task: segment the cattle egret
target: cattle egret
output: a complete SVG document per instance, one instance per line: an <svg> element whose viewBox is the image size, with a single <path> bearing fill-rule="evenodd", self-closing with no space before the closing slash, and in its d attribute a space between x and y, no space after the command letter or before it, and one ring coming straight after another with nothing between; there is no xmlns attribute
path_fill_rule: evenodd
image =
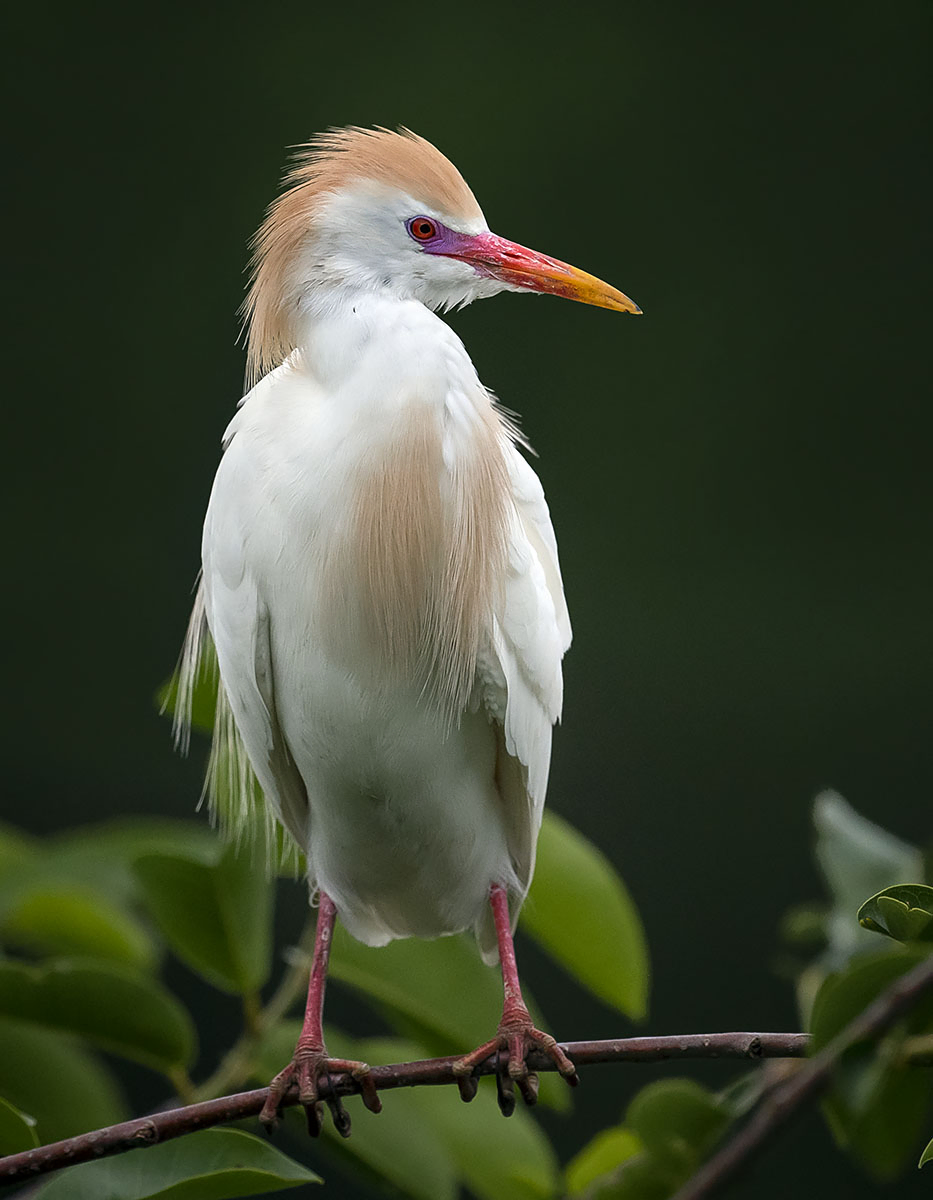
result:
<svg viewBox="0 0 933 1200"><path fill-rule="evenodd" d="M496 1037L457 1062L456 1074L465 1100L477 1090L473 1070L492 1053L500 1057L499 1102L506 1115L514 1108L514 1086L533 1104L538 1086L525 1058L533 1047L550 1056L568 1083L576 1083L575 1067L552 1037L534 1028L520 989L511 935L531 881L549 767L552 729L562 706L561 660L572 639L554 535L540 481L516 447L518 431L483 385L461 341L435 313L507 291L548 293L623 312L641 311L627 296L588 274L491 233L473 194L455 167L430 143L410 132L351 128L319 136L302 149L257 235L248 301L248 392L229 426L204 523L201 582L182 659L180 687L181 736L201 664L215 651L220 680L208 791L237 793L232 825L245 820L258 792L307 857L309 886L319 906L305 1020L293 1060L272 1082L262 1119L273 1126L286 1093L296 1087L313 1134L322 1127L321 1082L334 1072L352 1074L368 1109L381 1107L367 1064L327 1057L321 1011L335 915L352 936L373 947L404 937L431 938L473 929L485 962L501 962L505 1005ZM327 1097L339 1132L349 1133L349 1118L338 1100Z"/></svg>

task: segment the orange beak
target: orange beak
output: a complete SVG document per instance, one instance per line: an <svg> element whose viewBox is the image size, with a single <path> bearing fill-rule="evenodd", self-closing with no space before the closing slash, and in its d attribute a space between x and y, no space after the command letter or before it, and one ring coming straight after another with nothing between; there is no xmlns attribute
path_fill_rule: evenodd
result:
<svg viewBox="0 0 933 1200"><path fill-rule="evenodd" d="M473 236L464 236L451 255L470 263L481 273L512 286L536 292L550 294L617 311L641 314L641 308L622 292L593 276L561 261L519 245L492 233L483 233Z"/></svg>

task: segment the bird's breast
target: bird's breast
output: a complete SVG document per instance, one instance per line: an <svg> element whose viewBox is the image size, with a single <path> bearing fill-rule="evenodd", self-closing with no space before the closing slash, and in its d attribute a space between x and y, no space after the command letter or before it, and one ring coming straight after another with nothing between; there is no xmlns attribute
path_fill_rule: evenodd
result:
<svg viewBox="0 0 933 1200"><path fill-rule="evenodd" d="M258 572L274 592L269 611L288 611L288 624L314 640L338 666L376 688L409 686L423 693L450 724L467 704L481 647L488 638L505 575L511 499L507 462L508 434L457 339L442 324L443 335L431 350L423 328L415 339L410 328L388 348L372 337L360 344L360 361L343 375L322 379L298 360L275 381L263 382L245 403L226 457L242 463L236 472L246 484L237 502L262 510L244 516L243 525L264 532L252 545L262 560Z"/></svg>
<svg viewBox="0 0 933 1200"><path fill-rule="evenodd" d="M465 414L416 395L397 411L380 438L353 462L346 479L346 511L329 541L323 568L322 610L332 628L351 632L357 649L363 647L376 672L421 685L447 715L455 718L467 703L481 642L490 632L497 591L504 573L509 496L501 426L490 405Z"/></svg>

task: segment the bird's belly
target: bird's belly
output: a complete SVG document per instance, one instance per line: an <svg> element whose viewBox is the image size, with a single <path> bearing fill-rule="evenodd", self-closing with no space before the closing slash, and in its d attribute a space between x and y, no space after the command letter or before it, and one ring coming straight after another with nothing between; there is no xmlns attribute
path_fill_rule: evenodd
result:
<svg viewBox="0 0 933 1200"><path fill-rule="evenodd" d="M344 673L319 664L317 670L305 674L300 705L288 705L286 711L304 714L285 729L289 745L307 788L310 809L308 859L313 879L332 897L349 932L374 946L405 936L434 937L471 927L482 917L491 882L514 883L495 778L495 736L484 713L464 713L459 723L447 732L414 690L368 692Z"/></svg>

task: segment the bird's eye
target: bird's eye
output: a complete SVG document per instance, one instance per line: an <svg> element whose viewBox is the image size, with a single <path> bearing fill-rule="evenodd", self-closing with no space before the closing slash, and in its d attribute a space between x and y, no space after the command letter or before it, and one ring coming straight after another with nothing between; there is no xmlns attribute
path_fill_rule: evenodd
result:
<svg viewBox="0 0 933 1200"><path fill-rule="evenodd" d="M423 216L412 218L407 224L408 232L415 240L424 241L432 240L437 234L437 226L433 221Z"/></svg>

